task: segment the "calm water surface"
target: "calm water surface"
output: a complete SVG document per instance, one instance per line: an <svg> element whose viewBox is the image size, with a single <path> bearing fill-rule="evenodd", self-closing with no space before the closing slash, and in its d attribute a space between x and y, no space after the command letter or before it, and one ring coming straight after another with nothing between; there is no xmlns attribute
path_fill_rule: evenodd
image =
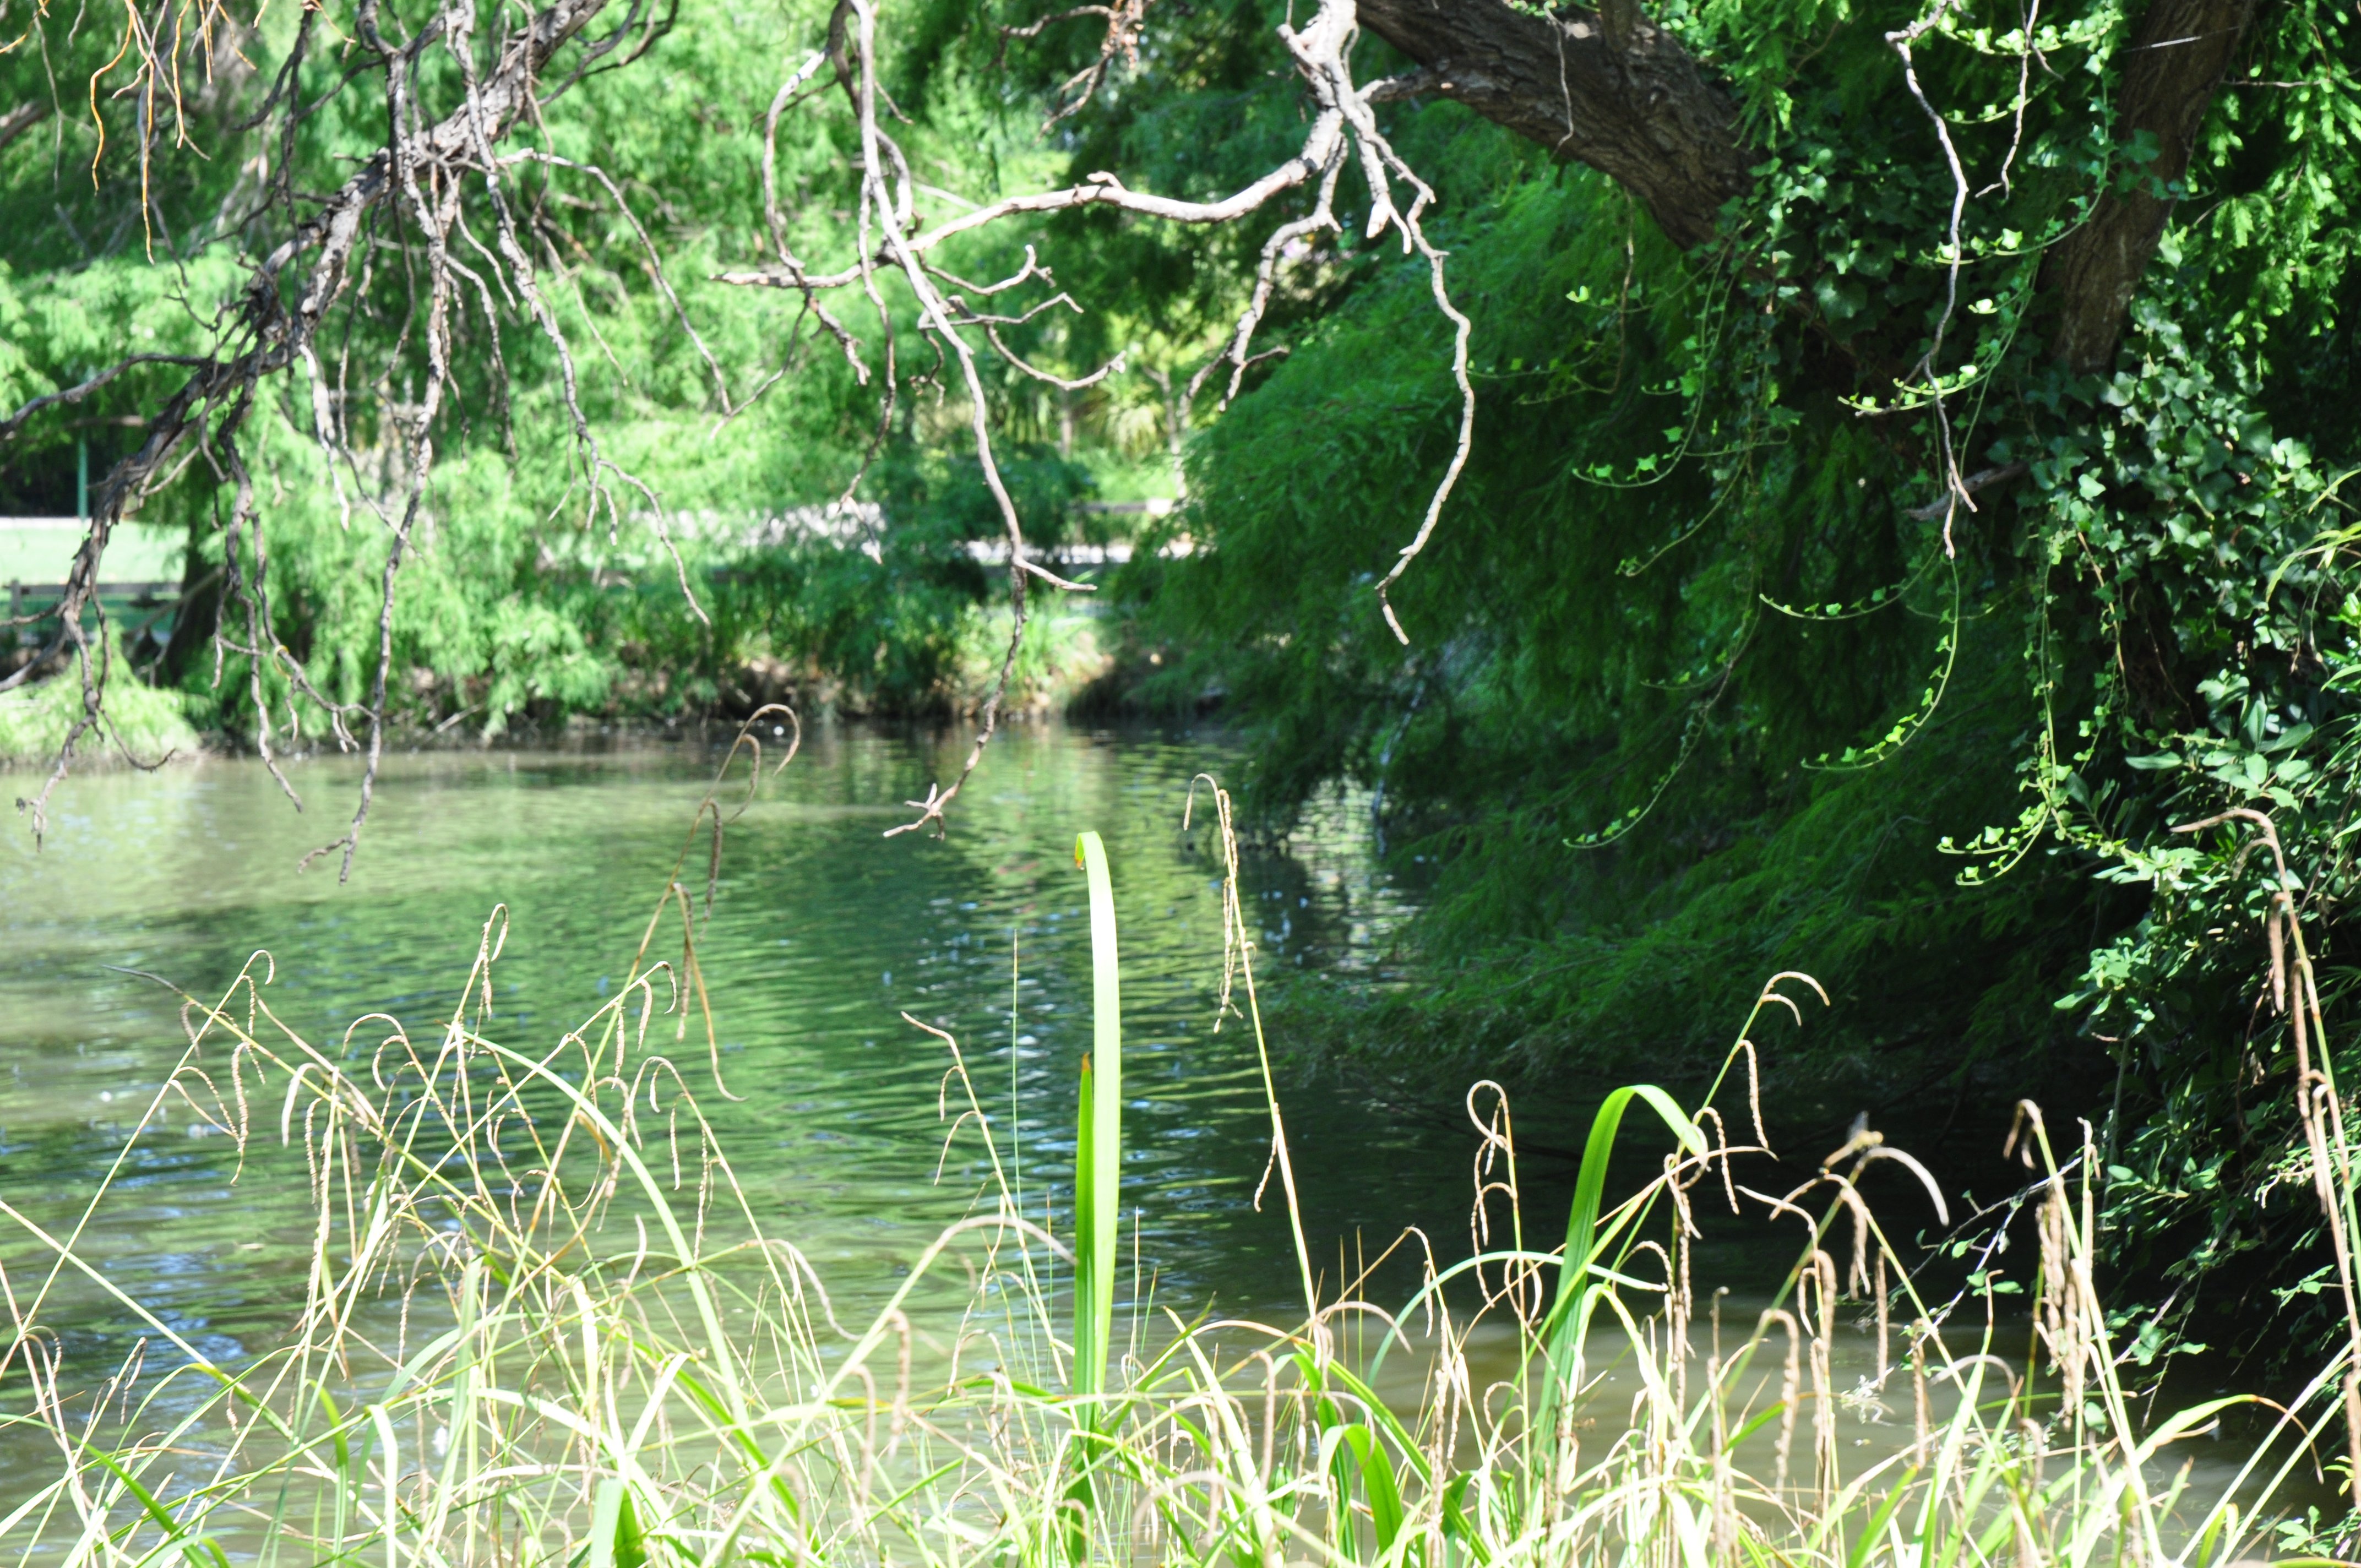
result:
<svg viewBox="0 0 2361 1568"><path fill-rule="evenodd" d="M963 754L966 738L825 728L730 829L711 920L699 938L730 1101L685 1047L688 1075L763 1225L814 1258L848 1322L867 1316L928 1240L971 1210L984 1169L971 1138L939 1172L945 1047L901 1019L904 1011L956 1035L1027 1191L1061 1213L1072 1154L1076 1071L1091 1031L1086 894L1071 846L1086 827L1108 841L1121 936L1126 1051L1126 1197L1159 1298L1189 1310L1300 1314L1284 1215L1251 1205L1269 1143L1250 1034L1212 1030L1221 965L1218 862L1203 826L1181 828L1189 779L1239 762L1219 736L1028 726L997 740L940 839L883 836ZM145 973L214 997L258 950L270 954L269 1005L297 1034L330 1044L368 1014L388 1014L423 1033L451 1014L491 910L511 917L489 1033L541 1051L606 1003L627 970L718 759L701 743L600 751L428 753L390 760L351 883L296 862L343 827L357 771L336 758L290 768L308 809L299 815L259 765L237 760L69 781L41 850L20 830L0 836L0 1182L16 1208L54 1230L73 1225L182 1047L178 1000ZM302 1299L309 1206L300 1157L258 1148L241 1174L235 1150L181 1107L135 1146L78 1250L212 1358L230 1364L277 1343ZM1465 1254L1474 1139L1447 1085L1413 1092L1333 1074L1282 1082L1312 1255L1342 1265L1416 1223L1447 1258ZM1362 806L1343 798L1317 810L1283 848L1248 856L1242 879L1263 965L1383 976L1383 955L1413 901L1373 863ZM44 1306L76 1384L102 1379L149 1330L87 1281L67 1277ZM1750 1326L1795 1239L1757 1233L1706 1247L1700 1269L1741 1286L1732 1323ZM57 1459L23 1431L0 1437L0 1508ZM1847 1404L1847 1444L1884 1445L1898 1434L1872 1398ZM46 1272L49 1256L10 1226L0 1255L13 1282ZM1526 1182L1543 1236L1565 1202L1539 1159ZM1872 1338L1840 1337L1838 1382L1849 1387L1874 1363ZM1520 1116L1542 1141L1578 1142L1566 1129Z"/></svg>
<svg viewBox="0 0 2361 1568"><path fill-rule="evenodd" d="M935 1180L945 1047L899 1018L906 1011L959 1036L979 1085L1036 1173L1071 1160L1075 1074L1090 1032L1087 914L1071 840L1088 827L1108 840L1121 932L1127 1047L1126 1198L1167 1279L1190 1297L1253 1306L1284 1286L1284 1229L1247 1202L1268 1143L1249 1035L1211 1032L1221 958L1217 859L1180 824L1189 778L1235 760L1218 740L1030 727L1003 738L959 804L946 839L881 835L912 815L897 804L954 769L964 739L822 731L729 831L711 924L699 939L732 1103L689 1073L757 1205L857 1293L863 1271L881 1280L969 1203L969 1183ZM76 1212L181 1047L177 999L134 970L214 996L258 949L276 965L265 997L291 1028L318 1042L378 1012L421 1028L450 1012L493 906L511 914L491 1030L511 1045L546 1047L597 1009L624 975L715 762L702 746L401 757L390 764L351 883L295 864L350 811L353 769L327 760L290 771L309 808L299 816L260 766L237 761L70 782L38 853L21 831L0 840L0 1151L13 1201L49 1220ZM300 1255L302 1193L233 1177L234 1153L192 1132L186 1112L137 1159L90 1248L125 1286L229 1341L285 1298L250 1242L278 1259ZM1442 1181L1464 1188L1466 1137L1380 1115L1332 1081L1293 1106L1308 1195L1331 1236L1425 1215ZM1245 872L1248 902L1266 927L1263 963L1369 967L1407 904L1371 866L1353 813L1340 806Z"/></svg>
<svg viewBox="0 0 2361 1568"><path fill-rule="evenodd" d="M882 837L962 755L966 738L822 729L730 829L711 920L698 939L732 1102L715 1091L696 1031L681 1056L762 1222L811 1255L849 1314L874 1304L925 1243L970 1209L982 1164L956 1157L938 1181L945 1047L901 1020L904 1011L955 1034L1028 1190L1058 1211L1072 1156L1075 1073L1091 1033L1086 891L1071 850L1081 828L1108 841L1121 933L1126 1047L1126 1200L1163 1296L1237 1311L1286 1301L1293 1272L1282 1218L1251 1208L1268 1133L1248 1034L1211 1031L1221 962L1217 861L1204 831L1181 828L1189 779L1235 762L1219 739L1026 727L1003 737L954 811L948 838ZM451 1012L493 907L511 913L489 1033L541 1051L612 997L663 889L717 758L700 744L592 752L438 752L391 761L350 884L298 860L342 828L357 775L342 759L293 766L302 815L258 764L238 760L69 781L40 850L19 830L0 839L0 1178L13 1204L53 1230L72 1225L182 1047L178 999L139 970L213 998L258 950L270 954L269 1007L306 1039L333 1045L357 1018L382 1012L423 1033ZM275 1342L302 1296L308 1206L300 1161L262 1149L239 1176L236 1150L180 1107L139 1143L78 1250L210 1355L230 1362ZM1323 1255L1410 1222L1464 1225L1468 1135L1444 1118L1407 1120L1331 1080L1292 1094L1300 1173ZM1265 964L1369 969L1408 904L1370 865L1360 814L1340 804L1244 872ZM44 1311L77 1365L99 1377L148 1330L85 1281L65 1279ZM0 1238L0 1259L20 1278L38 1258L21 1234ZM676 919L656 949L678 953Z"/></svg>

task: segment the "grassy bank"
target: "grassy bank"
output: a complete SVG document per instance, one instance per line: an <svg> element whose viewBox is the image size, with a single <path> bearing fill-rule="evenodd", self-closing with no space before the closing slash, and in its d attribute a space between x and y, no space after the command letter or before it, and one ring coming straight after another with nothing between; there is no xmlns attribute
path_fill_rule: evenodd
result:
<svg viewBox="0 0 2361 1568"><path fill-rule="evenodd" d="M644 726L651 733L686 722L730 724L763 702L796 699L858 717L972 717L994 689L1007 651L1010 614L1004 607L973 608L953 622L949 651L929 685L879 695L839 671L807 660L795 665L763 652L746 655L734 672L702 684L608 687L603 708L577 712L556 703L530 703L491 723L480 693L473 707L396 706L391 728L403 743L483 744L566 732L570 725ZM101 725L76 740L76 768L192 757L208 743L199 725L214 725L213 743L238 748L248 742L247 731L210 691L185 692L148 684L135 674L117 648L104 685ZM1095 618L1054 603L1031 616L1009 675L1004 713L1061 713L1107 668ZM84 709L84 688L71 666L0 696L0 768L49 769ZM304 715L324 734L325 720L308 709Z"/></svg>
<svg viewBox="0 0 2361 1568"><path fill-rule="evenodd" d="M101 722L75 740L78 767L130 762L145 767L171 756L192 757L203 745L180 693L148 685L133 674L111 627L103 660L107 675L104 685ZM71 665L62 673L0 695L0 768L49 767L85 711L85 691L78 672Z"/></svg>
<svg viewBox="0 0 2361 1568"><path fill-rule="evenodd" d="M404 1025L380 1016L313 1042L271 1014L263 959L191 1011L188 1050L134 1134L130 1172L169 1103L252 1149L251 1179L308 1179L315 1221L303 1297L282 1342L225 1365L173 1314L115 1289L74 1237L0 1201L12 1329L0 1420L51 1440L55 1470L0 1508L0 1546L24 1563L498 1564L1130 1563L1823 1564L1832 1568L2123 1562L2213 1568L2274 1552L2283 1487L2344 1442L2349 1349L2282 1408L2229 1396L2174 1412L2147 1406L2139 1362L2092 1284L2091 1149L2023 1115L2019 1246L1982 1258L1982 1289L1922 1297L1905 1233L1946 1203L1906 1157L1863 1128L1795 1190L1761 1196L1755 1053L1741 1043L1711 1091L1689 1105L1645 1085L1610 1094L1591 1123L1571 1212L1541 1216L1520 1201L1519 1133L1500 1095L1479 1096L1488 1251L1461 1264L1435 1258L1409 1299L1378 1300L1315 1266L1294 1200L1293 1150L1268 1060L1224 797L1212 796L1224 872L1224 1034L1261 1074L1270 1120L1268 1222L1293 1234L1301 1310L1268 1322L1208 1321L1157 1297L1123 1223L1121 970L1106 856L1093 834L1076 847L1092 908L1096 1032L1078 1072L1072 1162L1023 1186L961 1041L912 1021L912 1043L942 1053L945 1139L981 1179L968 1215L915 1255L884 1302L861 1316L746 1190L696 1104L721 1091L697 954L697 864L748 782L727 769L660 893L626 982L553 1046L503 1039L489 1007L507 925L496 911L447 1013ZM1737 1321L1694 1281L1692 1210L1713 1202L1794 1230L1797 1260L1770 1310ZM144 1363L98 1367L50 1301L95 1290L145 1338ZM2201 1489L2173 1446L2243 1407L2261 1413L2245 1450ZM2340 1124L2323 1109L2312 1148L2331 1230L2349 1235L2350 1183ZM1867 1391L1837 1387L1830 1351L1844 1316L1874 1319L1882 1362ZM1839 1405L1866 1397L1894 1409L1895 1441L1863 1456L1837 1442ZM1993 1288L2015 1283L2032 1305L2041 1349L2032 1362L2003 1355ZM1862 1174L1883 1164L1911 1176L1913 1214L1890 1231L1862 1196ZM1784 974L1763 989L1743 1036L1769 1012L1818 1006L1808 980ZM1610 1188L1616 1149L1662 1162L1635 1191Z"/></svg>

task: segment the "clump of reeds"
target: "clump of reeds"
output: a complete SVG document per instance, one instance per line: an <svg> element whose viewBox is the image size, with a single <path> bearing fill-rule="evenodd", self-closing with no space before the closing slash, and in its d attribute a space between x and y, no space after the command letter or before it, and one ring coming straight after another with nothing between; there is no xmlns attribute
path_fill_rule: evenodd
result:
<svg viewBox="0 0 2361 1568"><path fill-rule="evenodd" d="M1271 1093L1272 1164L1302 1269L1303 1313L1290 1322L1200 1321L1117 1297L1121 1065L1114 925L1105 851L1090 834L1077 847L1091 890L1099 1029L1082 1079L1075 1210L1061 1238L1020 1212L957 1040L941 1034L950 1136L978 1141L995 1177L866 1321L844 1325L796 1240L762 1223L671 1055L703 1010L692 892L668 880L628 985L548 1051L523 1050L491 1033L488 1008L506 923L496 911L451 1013L423 1031L378 1017L322 1049L273 1016L255 969L189 1014L189 1046L165 1090L240 1140L280 1139L304 1152L316 1219L305 1297L283 1343L235 1367L216 1364L57 1236L0 1204L48 1259L9 1272L8 1420L45 1430L59 1455L48 1481L0 1508L0 1544L27 1563L503 1565L1184 1563L1213 1564L1811 1563L1847 1568L2126 1562L2205 1568L2257 1553L2279 1486L2337 1425L2351 1350L2324 1367L2225 1489L2196 1497L2168 1452L2236 1400L2141 1420L2092 1277L2091 1147L2059 1153L2031 1106L2019 1131L2038 1189L2040 1368L2003 1359L1990 1318L1962 1345L1952 1302L1924 1302L1858 1182L1881 1161L1927 1174L1864 1124L1795 1191L1752 1193L1731 1162L1768 1145L1744 1037L1723 1069L1746 1075L1745 1104L1685 1106L1648 1085L1610 1095L1591 1126L1563 1248L1528 1247L1505 1096L1484 1120L1478 1205L1508 1204L1478 1255L1437 1268L1406 1303L1319 1296L1295 1209L1285 1124ZM1806 1233L1782 1299L1749 1325L1698 1312L1690 1254L1696 1201L1748 1205ZM168 1374L95 1379L68 1362L43 1307L61 1272L104 1289L180 1357ZM1829 1352L1846 1299L1874 1307L1882 1384L1913 1409L1912 1441L1846 1469ZM1258 1055L1262 1032L1230 847L1225 1008L1241 979ZM1668 1145L1658 1177L1619 1200L1607 1188L1619 1137ZM1479 1387L1467 1346L1504 1324L1521 1349L1519 1374ZM1636 1373L1640 1395L1610 1421L1577 1419L1612 1361ZM1421 1396L1394 1405L1373 1392L1389 1355L1418 1358ZM649 961L661 922L677 918L681 957ZM2350 1201L2345 1167L2323 1171L2332 1211ZM698 815L718 856L725 811L711 798ZM1798 1005L1781 975L1755 1008Z"/></svg>

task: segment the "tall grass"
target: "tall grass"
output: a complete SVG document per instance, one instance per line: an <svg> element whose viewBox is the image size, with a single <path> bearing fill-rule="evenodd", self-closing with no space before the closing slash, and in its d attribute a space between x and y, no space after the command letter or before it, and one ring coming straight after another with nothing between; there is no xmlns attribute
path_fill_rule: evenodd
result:
<svg viewBox="0 0 2361 1568"><path fill-rule="evenodd" d="M1120 1165L1122 1150L1122 1057L1119 965L1110 872L1104 844L1098 833L1086 831L1077 839L1075 860L1086 874L1093 960L1093 1052L1084 1056L1080 1071L1074 1224L1073 1388L1077 1397L1094 1405L1105 1392L1115 1309L1115 1294L1120 1237Z"/></svg>
<svg viewBox="0 0 2361 1568"><path fill-rule="evenodd" d="M506 916L494 913L451 1010L423 1030L379 1016L322 1046L273 1014L257 966L190 1013L189 1046L163 1089L257 1152L273 1139L302 1153L315 1219L302 1301L281 1343L223 1365L56 1232L0 1201L38 1255L9 1269L5 1422L47 1436L55 1468L0 1509L0 1547L28 1563L517 1565L1170 1563L1198 1564L1797 1564L1889 1568L2136 1563L2210 1568L2266 1553L2285 1487L2338 1428L2350 1346L2269 1420L2234 1476L2201 1493L2172 1449L2242 1400L2147 1415L2092 1282L2092 1147L2058 1148L2031 1106L2019 1129L2039 1232L2038 1365L2003 1358L1989 1296L1926 1301L1860 1184L1876 1163L1926 1173L1866 1127L1784 1196L1749 1192L1741 1157L1766 1146L1745 1035L1699 1105L1641 1086L1614 1095L1593 1121L1562 1250L1528 1246L1514 1123L1498 1089L1481 1088L1486 1251L1426 1271L1404 1302L1321 1288L1303 1245L1284 1119L1268 1073L1224 797L1215 789L1227 863L1224 1009L1241 982L1271 1105L1272 1161L1307 1299L1295 1321L1197 1321L1118 1292L1121 1050L1111 870L1094 834L1077 845L1091 898L1097 1016L1065 1236L1026 1214L957 1039L942 1032L949 1130L993 1171L973 1211L920 1251L881 1308L846 1323L796 1237L763 1223L674 1057L704 1011L693 894L669 879L625 987L546 1052L496 1036L489 1011ZM1730 1323L1692 1289L1695 1203L1749 1205L1804 1237L1780 1298L1752 1323ZM1844 1300L1876 1315L1882 1390L1914 1412L1908 1437L1850 1467L1838 1442L1831 1353ZM93 1375L53 1329L49 1304L69 1274L137 1320L171 1365ZM1618 1200L1609 1189L1615 1146L1662 1153L1658 1175ZM1521 1369L1486 1387L1470 1347L1506 1334ZM1754 1008L1797 1010L1806 980L1778 976ZM1408 1357L1421 1392L1389 1403L1374 1389ZM717 861L729 812L715 796L697 816ZM678 960L647 958L667 921L684 938ZM2333 1157L2320 1173L2334 1209L2347 1178ZM1639 1392L1603 1409L1610 1369Z"/></svg>

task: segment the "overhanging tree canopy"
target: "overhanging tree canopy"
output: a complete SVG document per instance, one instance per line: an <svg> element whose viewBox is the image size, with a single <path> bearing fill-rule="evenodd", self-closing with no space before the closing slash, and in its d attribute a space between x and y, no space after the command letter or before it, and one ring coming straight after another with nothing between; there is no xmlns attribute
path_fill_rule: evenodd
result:
<svg viewBox="0 0 2361 1568"><path fill-rule="evenodd" d="M1430 831L1450 864L1429 939L1463 960L1450 1016L1486 1012L1540 1061L1707 1026L1721 976L1761 959L1821 967L1863 1001L1860 1048L1949 1079L2096 1041L2117 1080L2118 1201L2193 1226L2200 1256L2283 1241L2257 1200L2291 1126L2283 1030L2257 991L2270 887L2236 820L2176 833L2234 805L2270 814L2333 966L2350 867L2352 599L2340 463L2355 447L2352 18L2333 4L1636 4L1546 9L1488 0L1335 0L1319 6L882 7L859 0L789 18L749 94L721 14L577 0L488 16L452 3L249 18L192 2L85 34L37 14L9 63L16 202L82 159L192 284L177 349L43 365L5 433L19 441L115 396L139 434L103 479L65 608L88 598L114 521L196 472L195 529L223 550L222 656L245 674L261 743L296 712L374 751L396 697L401 594L437 482L528 403L551 497L613 533L674 516L652 447L621 454L588 354L665 367L634 412L744 422L780 370L807 400L773 433L803 455L810 494L855 505L893 484L895 443L957 442L1007 552L1005 677L1045 572L1027 565L1027 500L1006 478L1015 404L1112 386L1141 341L1201 349L1156 371L1198 400L1186 560L1134 573L1148 626L1195 643L1263 731L1262 800L1283 807L1339 772L1368 777L1400 831ZM277 630L262 546L276 506L250 455L267 438L353 491L376 548L335 683ZM728 94L681 104L664 139L736 162L693 214L629 170L614 106L668 59L706 48ZM576 285L593 268L632 280L641 342L618 356ZM100 84L65 159L66 95L31 68L37 38ZM205 127L254 157L199 166L174 138ZM930 793L913 825L938 826L965 772Z"/></svg>

